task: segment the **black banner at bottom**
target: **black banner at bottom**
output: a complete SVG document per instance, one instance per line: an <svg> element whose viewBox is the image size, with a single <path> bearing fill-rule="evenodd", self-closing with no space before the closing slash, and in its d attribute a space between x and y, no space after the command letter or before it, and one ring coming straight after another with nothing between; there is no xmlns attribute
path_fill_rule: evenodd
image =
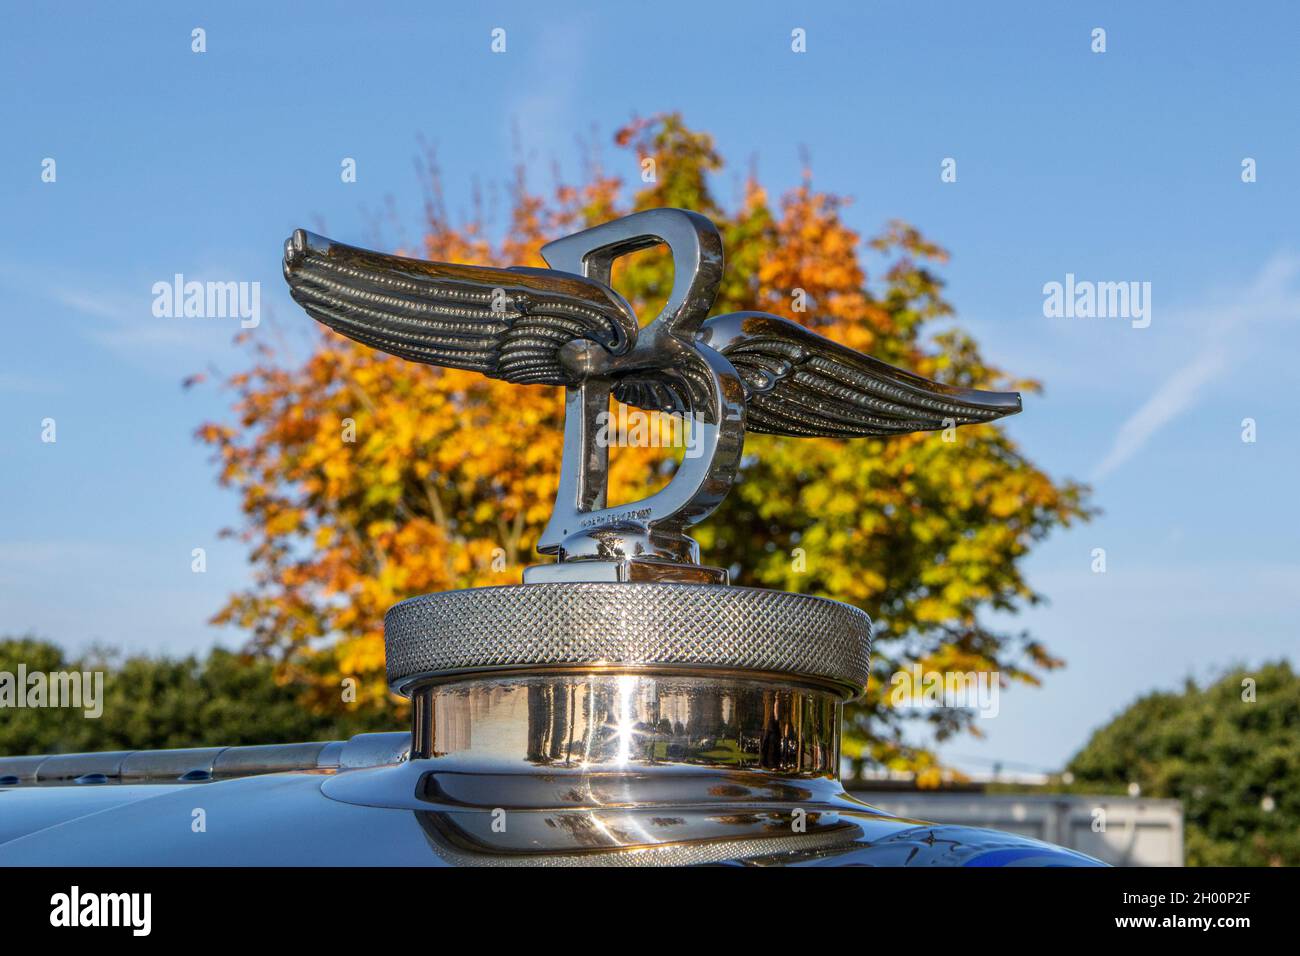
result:
<svg viewBox="0 0 1300 956"><path fill-rule="evenodd" d="M10 942L35 934L94 936L127 944L148 939L195 942L242 926L237 938L337 941L342 930L367 928L405 943L419 929L471 934L491 943L576 919L584 927L627 933L635 926L668 928L733 922L764 935L814 922L823 931L914 934L934 930L990 933L989 943L1042 936L1060 940L1103 934L1184 938L1193 934L1223 942L1262 930L1274 934L1296 924L1296 870L1166 869L790 869L705 867L685 870L533 869L0 869L5 905L1 935Z"/></svg>

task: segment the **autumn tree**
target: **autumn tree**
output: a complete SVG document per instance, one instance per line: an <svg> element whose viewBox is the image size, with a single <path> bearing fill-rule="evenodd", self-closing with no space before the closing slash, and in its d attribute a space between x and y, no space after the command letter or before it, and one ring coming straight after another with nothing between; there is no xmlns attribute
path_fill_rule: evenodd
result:
<svg viewBox="0 0 1300 956"><path fill-rule="evenodd" d="M278 657L285 680L302 682L315 708L339 708L342 679L359 680L358 709L392 707L383 680L382 614L394 602L426 592L517 582L528 564L557 489L562 419L561 390L503 384L472 373L407 364L319 329L310 357L297 363L259 343L253 368L230 378L236 421L203 425L198 436L213 447L222 483L238 491L246 521L235 532L248 544L255 580L230 600L215 620L248 630L252 647ZM919 716L890 708L888 676L916 662L937 670L996 671L1004 682L1034 682L1059 662L1029 635L995 630L986 622L990 611L1014 611L1039 599L1022 574L1024 556L1053 528L1087 516L1084 488L1047 477L996 424L939 434L848 440L748 436L738 485L713 519L694 529L709 564L731 567L734 583L825 595L864 608L876 622L873 683L865 700L850 709L845 752L854 760L935 774L933 758L900 742L905 721ZM753 176L731 209L718 200L713 183L724 164L711 139L672 114L632 122L615 136L615 148L635 156L635 190L591 161L584 181L535 194L521 171L510 188L510 216L497 237L483 216L452 223L433 179L423 249L405 251L437 260L543 266L538 249L551 239L638 209L673 205L703 213L719 226L729 261L714 313L756 308L785 316L853 348L937 380L969 387L1038 390L1037 382L1012 377L984 361L976 343L948 321L952 313L934 268L947 254L909 225L894 221L866 242L842 220L847 199L814 189L809 175L774 203ZM613 282L647 321L672 286L671 260L661 248L620 260ZM632 500L662 485L671 466L659 448L623 448L612 455L610 501ZM925 711L939 737L974 728L969 712ZM862 262L869 249L888 264L874 281Z"/></svg>

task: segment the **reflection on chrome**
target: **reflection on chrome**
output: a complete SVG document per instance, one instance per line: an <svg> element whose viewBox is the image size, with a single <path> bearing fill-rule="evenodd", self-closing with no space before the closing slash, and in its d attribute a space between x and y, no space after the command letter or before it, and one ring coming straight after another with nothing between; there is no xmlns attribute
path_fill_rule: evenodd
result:
<svg viewBox="0 0 1300 956"><path fill-rule="evenodd" d="M632 739L636 731L633 721L632 697L636 679L630 675L620 675L616 678L619 693L616 731L618 743L615 763L620 766L624 766L629 762L632 751Z"/></svg>
<svg viewBox="0 0 1300 956"><path fill-rule="evenodd" d="M623 673L532 676L429 684L412 691L415 713L412 757L486 761L496 767L524 763L546 768L605 770L677 765L763 770L798 775L833 775L838 751L839 697L828 690L736 678L661 676Z"/></svg>

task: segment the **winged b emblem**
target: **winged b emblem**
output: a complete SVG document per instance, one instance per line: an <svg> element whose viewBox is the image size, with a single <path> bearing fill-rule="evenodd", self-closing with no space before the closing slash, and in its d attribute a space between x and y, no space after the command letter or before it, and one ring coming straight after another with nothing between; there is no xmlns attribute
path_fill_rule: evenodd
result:
<svg viewBox="0 0 1300 956"><path fill-rule="evenodd" d="M560 385L566 388L565 445L556 507L538 547L558 560L526 569L525 580L660 580L726 582L726 571L700 566L698 547L685 530L715 510L735 479L746 430L780 435L845 438L899 434L993 420L1021 410L1020 395L951 387L895 368L775 315L747 311L706 319L723 275L722 239L709 219L677 208L642 211L551 242L541 251L550 268L496 268L425 261L372 252L297 230L285 245L284 273L293 297L312 317L349 338L401 358L431 365L476 371L511 383ZM597 437L611 394L629 406L689 416L699 454L685 457L668 485L647 499L614 507L606 505L608 450ZM670 248L674 264L673 288L661 313L643 329L628 302L609 286L614 259L662 243Z"/></svg>

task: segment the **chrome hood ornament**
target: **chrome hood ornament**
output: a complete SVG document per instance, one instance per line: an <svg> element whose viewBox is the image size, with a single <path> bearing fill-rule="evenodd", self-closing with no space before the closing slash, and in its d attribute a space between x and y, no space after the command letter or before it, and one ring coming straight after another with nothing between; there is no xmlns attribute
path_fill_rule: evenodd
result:
<svg viewBox="0 0 1300 956"><path fill-rule="evenodd" d="M698 547L685 531L718 507L736 476L746 430L779 435L844 438L893 435L991 420L1020 411L1020 395L964 389L936 383L855 352L786 319L754 311L707 318L723 275L723 248L718 230L703 216L675 208L639 212L552 242L541 253L552 269L483 267L429 262L370 252L297 230L286 245L284 271L295 299L312 317L348 337L396 356L430 365L470 370L513 383L563 385L567 388L564 452L556 506L538 549L557 563L527 568L524 581L665 581L726 583L726 571L700 566ZM614 507L607 506L608 444L602 438L611 394L625 405L683 416L694 445L666 487L647 498ZM662 243L668 245L674 265L673 287L660 314L642 329L628 302L609 286L614 259Z"/></svg>
<svg viewBox="0 0 1300 956"><path fill-rule="evenodd" d="M565 439L558 500L538 547L556 561L526 569L523 584L429 594L394 605L384 622L389 687L413 700L409 762L337 776L322 791L343 802L416 810L427 838L443 860L489 864L763 862L910 860L938 833L881 825L881 815L846 796L838 783L842 703L862 692L869 675L870 619L858 608L819 597L728 585L726 571L703 566L688 529L715 510L736 478L746 429L782 435L848 437L897 434L991 420L1020 410L1019 395L955 389L891 367L774 315L746 312L706 319L723 275L722 241L712 222L690 211L659 209L636 213L550 243L542 252L551 269L500 269L429 262L370 252L297 231L285 246L284 272L295 299L310 315L351 339L414 362L470 370L513 383L566 387ZM693 446L666 487L645 499L611 507L607 502L608 450L600 428L612 395L629 406L686 416ZM672 290L660 314L642 329L629 303L609 286L615 258L661 243L668 245L675 269ZM972 846L965 835L945 845ZM866 851L884 841L880 858Z"/></svg>

